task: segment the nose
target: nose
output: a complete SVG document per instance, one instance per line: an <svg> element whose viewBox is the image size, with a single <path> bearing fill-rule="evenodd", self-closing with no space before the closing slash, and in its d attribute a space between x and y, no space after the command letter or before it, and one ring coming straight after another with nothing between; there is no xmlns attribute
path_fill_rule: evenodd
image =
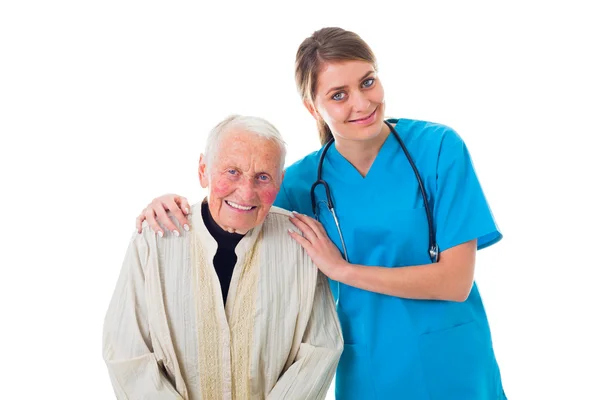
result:
<svg viewBox="0 0 600 400"><path fill-rule="evenodd" d="M353 97L352 95L353 102L352 104L355 111L360 112L366 111L368 110L370 105L370 101L367 97L366 94L361 91L356 91Z"/></svg>
<svg viewBox="0 0 600 400"><path fill-rule="evenodd" d="M249 202L253 200L256 193L255 180L247 176L241 183L238 188L238 192L243 200Z"/></svg>

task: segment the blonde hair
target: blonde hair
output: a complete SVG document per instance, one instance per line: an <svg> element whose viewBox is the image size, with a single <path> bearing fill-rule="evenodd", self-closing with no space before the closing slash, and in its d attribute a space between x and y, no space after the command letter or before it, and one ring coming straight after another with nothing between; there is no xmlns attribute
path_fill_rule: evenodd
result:
<svg viewBox="0 0 600 400"><path fill-rule="evenodd" d="M377 71L376 59L374 53L365 41L355 33L336 27L327 27L316 31L302 42L297 50L295 66L295 77L297 89L304 101L308 101L313 107L318 81L318 75L324 64L329 62L352 61L365 61L371 63ZM323 120L316 120L321 144L327 143L333 136L329 127Z"/></svg>

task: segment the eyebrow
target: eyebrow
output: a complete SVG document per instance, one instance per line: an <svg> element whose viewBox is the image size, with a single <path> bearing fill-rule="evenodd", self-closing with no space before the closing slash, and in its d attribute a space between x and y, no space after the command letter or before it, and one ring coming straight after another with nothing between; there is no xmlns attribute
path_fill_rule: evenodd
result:
<svg viewBox="0 0 600 400"><path fill-rule="evenodd" d="M347 88L347 84L343 86L333 87L326 92L326 94L327 96L330 92L335 91L341 90ZM359 82L363 80L373 73L374 73L374 70L371 70L369 71L359 79Z"/></svg>

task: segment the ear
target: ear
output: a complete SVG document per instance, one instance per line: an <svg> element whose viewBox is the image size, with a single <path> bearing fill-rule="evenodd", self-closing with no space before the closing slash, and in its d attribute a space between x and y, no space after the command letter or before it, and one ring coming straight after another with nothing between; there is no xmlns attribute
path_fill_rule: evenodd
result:
<svg viewBox="0 0 600 400"><path fill-rule="evenodd" d="M320 120L320 116L315 108L313 103L307 100L304 100L303 103L306 108L313 117L314 119L318 121Z"/></svg>
<svg viewBox="0 0 600 400"><path fill-rule="evenodd" d="M281 174L281 182L283 182L284 177L285 173L285 169L284 169Z"/></svg>
<svg viewBox="0 0 600 400"><path fill-rule="evenodd" d="M209 180L207 164L206 163L206 157L202 154L201 153L199 163L198 172L200 183L202 188L207 188Z"/></svg>

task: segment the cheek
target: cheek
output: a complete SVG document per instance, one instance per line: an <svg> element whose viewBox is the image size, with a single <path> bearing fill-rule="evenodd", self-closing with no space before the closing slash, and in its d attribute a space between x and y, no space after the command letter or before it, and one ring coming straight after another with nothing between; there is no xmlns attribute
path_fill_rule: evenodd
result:
<svg viewBox="0 0 600 400"><path fill-rule="evenodd" d="M231 183L226 180L215 180L217 181L213 181L212 188L212 192L218 197L223 197L231 193Z"/></svg>
<svg viewBox="0 0 600 400"><path fill-rule="evenodd" d="M262 204L272 204L275 200L277 196L278 192L277 188L273 187L274 188L269 188L261 190L259 194L260 199Z"/></svg>
<svg viewBox="0 0 600 400"><path fill-rule="evenodd" d="M350 117L352 110L346 103L342 103L330 108L330 114L333 124L338 123L344 123Z"/></svg>
<svg viewBox="0 0 600 400"><path fill-rule="evenodd" d="M380 85L376 88L375 95L373 101L379 103L383 103L384 99L384 90L382 86Z"/></svg>
<svg viewBox="0 0 600 400"><path fill-rule="evenodd" d="M321 103L317 106L317 110L323 120L329 125L334 124L339 121L343 121L345 119L345 115L346 111L343 104L338 104L331 102L327 103Z"/></svg>
<svg viewBox="0 0 600 400"><path fill-rule="evenodd" d="M330 104L326 107L322 107L320 111L321 115L326 119L328 118L331 119L335 119L338 114L339 114L340 108L341 107L334 105L336 104Z"/></svg>
<svg viewBox="0 0 600 400"><path fill-rule="evenodd" d="M338 123L344 120L343 113L337 108L329 108L320 113L320 114L325 123L329 126L334 126Z"/></svg>

